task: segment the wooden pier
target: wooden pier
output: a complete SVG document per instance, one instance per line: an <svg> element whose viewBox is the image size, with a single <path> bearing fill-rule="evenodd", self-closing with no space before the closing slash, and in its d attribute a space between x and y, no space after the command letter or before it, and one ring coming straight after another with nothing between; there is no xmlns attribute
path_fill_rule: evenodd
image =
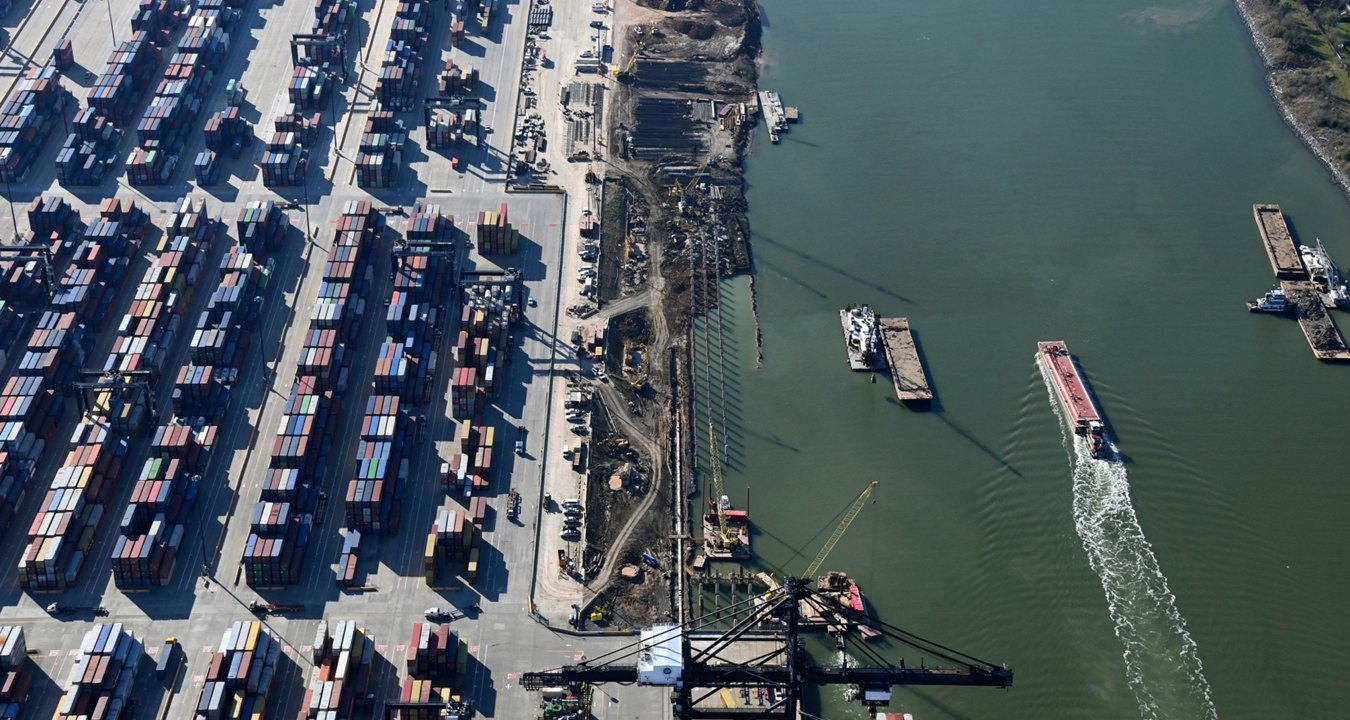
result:
<svg viewBox="0 0 1350 720"><path fill-rule="evenodd" d="M1283 216L1280 206L1272 204L1254 204L1253 208L1254 216L1273 270L1278 279L1300 281L1309 279L1309 275Z"/></svg>
<svg viewBox="0 0 1350 720"><path fill-rule="evenodd" d="M880 318L879 322L885 351L897 397L901 402L918 404L932 402L933 394L915 343L907 318Z"/></svg>
<svg viewBox="0 0 1350 720"><path fill-rule="evenodd" d="M1317 359L1326 362L1350 362L1350 349L1336 326L1330 317L1322 300L1319 288L1311 281L1282 281L1281 286L1305 336Z"/></svg>

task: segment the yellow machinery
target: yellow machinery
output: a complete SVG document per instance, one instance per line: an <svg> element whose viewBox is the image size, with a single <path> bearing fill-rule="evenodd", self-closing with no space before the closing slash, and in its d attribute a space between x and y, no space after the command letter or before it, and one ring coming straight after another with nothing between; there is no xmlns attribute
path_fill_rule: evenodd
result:
<svg viewBox="0 0 1350 720"><path fill-rule="evenodd" d="M856 498L837 527L823 546L814 560L802 576L808 579L813 578L820 567L839 541L845 532L857 517L877 486L877 481L871 481Z"/></svg>
<svg viewBox="0 0 1350 720"><path fill-rule="evenodd" d="M708 424L709 430L709 449L713 483L714 485L711 503L718 522L718 530L721 549L728 550L736 547L739 543L739 538L736 532L730 529L726 520L723 483L714 427L711 420Z"/></svg>
<svg viewBox="0 0 1350 720"><path fill-rule="evenodd" d="M614 79L621 80L629 75L637 65L637 57L643 50L643 46L647 44L647 38L651 38L652 32L656 30L656 26L661 22L658 18L643 31L643 37L637 43L637 47L634 47L633 54L628 56L628 62L625 62L622 68L614 68ZM664 0L660 8L662 12L666 12L666 8L670 7L671 0Z"/></svg>
<svg viewBox="0 0 1350 720"><path fill-rule="evenodd" d="M677 181L672 185L669 192L672 196L679 197L685 195L698 181L699 176L711 163L712 157L709 156L698 169L693 172L689 182L682 186Z"/></svg>

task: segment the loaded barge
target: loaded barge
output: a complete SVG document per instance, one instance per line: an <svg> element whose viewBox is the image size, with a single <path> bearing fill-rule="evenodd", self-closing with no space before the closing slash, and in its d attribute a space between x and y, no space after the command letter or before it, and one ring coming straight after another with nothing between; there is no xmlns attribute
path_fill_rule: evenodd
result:
<svg viewBox="0 0 1350 720"><path fill-rule="evenodd" d="M1064 341L1046 341L1038 343L1037 360L1045 372L1074 432L1084 438L1094 458L1103 458L1109 455L1109 445L1106 439L1105 423L1082 374L1081 369L1069 352Z"/></svg>
<svg viewBox="0 0 1350 720"><path fill-rule="evenodd" d="M892 380L898 398L902 403L919 404L931 403L933 397L933 393L927 377L907 318L881 318L880 326L886 360L890 367Z"/></svg>
<svg viewBox="0 0 1350 720"><path fill-rule="evenodd" d="M1281 281L1278 295L1284 297L1282 302L1272 297L1273 291L1264 298L1248 305L1250 310L1261 312L1278 312L1277 308L1291 310L1316 358L1324 362L1350 362L1350 349L1326 309L1337 304L1335 291L1340 275L1319 241L1318 249L1305 248L1308 252L1301 252L1295 243L1279 206L1272 204L1258 204L1253 206L1256 222L1275 275ZM1305 264L1305 258L1313 261L1313 269Z"/></svg>

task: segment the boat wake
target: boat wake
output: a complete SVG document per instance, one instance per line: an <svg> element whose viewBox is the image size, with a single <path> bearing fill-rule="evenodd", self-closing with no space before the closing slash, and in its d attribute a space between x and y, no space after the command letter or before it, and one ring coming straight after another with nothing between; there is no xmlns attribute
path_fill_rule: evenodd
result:
<svg viewBox="0 0 1350 720"><path fill-rule="evenodd" d="M1073 470L1073 518L1092 570L1099 575L1116 635L1122 644L1128 684L1137 701L1141 717L1150 720L1174 718L1216 720L1218 715L1196 646L1141 527L1131 501L1127 472L1112 442L1107 458L1094 459L1086 442L1071 432L1047 378L1046 388L1070 453Z"/></svg>

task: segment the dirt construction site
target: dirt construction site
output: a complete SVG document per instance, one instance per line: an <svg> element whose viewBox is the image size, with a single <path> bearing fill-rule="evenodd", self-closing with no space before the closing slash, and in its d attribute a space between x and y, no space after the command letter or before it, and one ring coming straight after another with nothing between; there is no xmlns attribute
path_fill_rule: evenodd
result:
<svg viewBox="0 0 1350 720"><path fill-rule="evenodd" d="M716 280L749 269L751 263L740 164L759 112L755 89L759 23L754 4L737 0L641 2L618 1L615 6L604 71L608 76L601 144L574 160L605 163L594 303L572 309L575 315L597 314L606 327L605 380L584 383L592 395L591 435L584 459L587 521L580 554L560 560L569 576L586 583L587 608L603 609L608 627L634 628L678 616L686 567L694 559L700 524L689 520L691 509L702 506L687 478L696 440L707 436L690 428L689 339L695 317L717 306Z"/></svg>

